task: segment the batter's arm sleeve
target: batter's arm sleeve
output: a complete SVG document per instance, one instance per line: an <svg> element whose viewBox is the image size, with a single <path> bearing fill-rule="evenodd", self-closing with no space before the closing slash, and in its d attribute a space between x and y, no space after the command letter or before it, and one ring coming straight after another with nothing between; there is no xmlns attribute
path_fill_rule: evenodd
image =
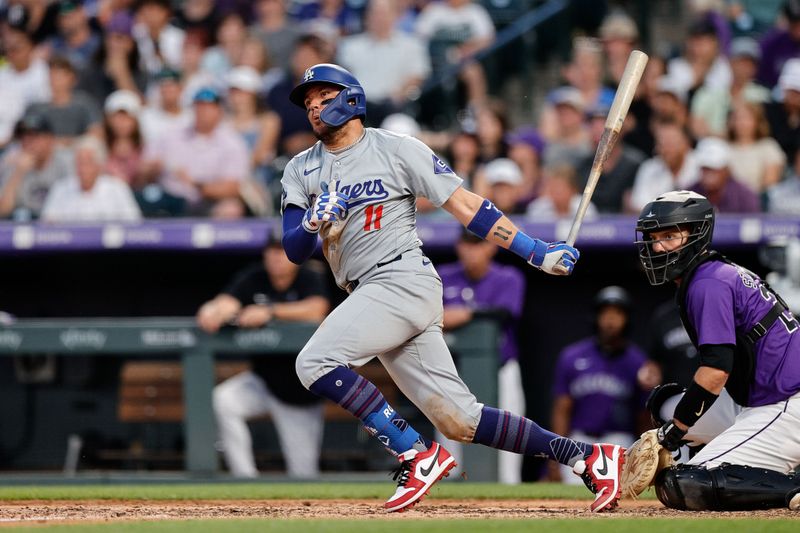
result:
<svg viewBox="0 0 800 533"><path fill-rule="evenodd" d="M302 224L302 220L305 215L305 209L289 203L283 210L283 232L282 243L287 256L289 260L296 264L301 264L310 258L316 248L317 240L317 234L306 231Z"/></svg>

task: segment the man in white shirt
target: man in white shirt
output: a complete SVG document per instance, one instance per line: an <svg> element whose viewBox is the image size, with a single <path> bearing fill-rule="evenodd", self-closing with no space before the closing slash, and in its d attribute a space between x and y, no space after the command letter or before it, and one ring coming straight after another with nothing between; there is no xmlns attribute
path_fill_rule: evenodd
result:
<svg viewBox="0 0 800 533"><path fill-rule="evenodd" d="M30 36L21 30L6 24L2 33L2 48L5 52L6 61L0 68L0 85L4 92L13 93L22 97L16 101L17 107L21 104L22 108L17 110L16 117L21 117L25 109L32 104L42 102L49 102L51 97L48 64L42 59L34 56L34 44ZM3 100L3 107L15 103Z"/></svg>
<svg viewBox="0 0 800 533"><path fill-rule="evenodd" d="M87 135L81 138L75 146L75 174L55 183L48 194L43 207L41 219L50 222L85 221L122 221L133 222L141 219L141 212L131 191L127 184L117 178L101 173L107 158L107 152L102 142L95 137Z"/></svg>
<svg viewBox="0 0 800 533"><path fill-rule="evenodd" d="M136 17L137 23L133 28L133 36L141 56L142 63L146 71L152 75L156 75L163 67L180 68L182 59L183 42L185 38L185 32L169 23L172 13L171 1L167 0L142 0L136 4Z"/></svg>

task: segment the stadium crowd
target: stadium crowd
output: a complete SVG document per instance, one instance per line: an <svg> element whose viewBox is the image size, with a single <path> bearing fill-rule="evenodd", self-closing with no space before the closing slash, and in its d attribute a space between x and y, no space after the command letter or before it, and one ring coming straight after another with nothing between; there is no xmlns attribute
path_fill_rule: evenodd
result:
<svg viewBox="0 0 800 533"><path fill-rule="evenodd" d="M492 47L500 27L490 3L471 0L186 0L4 0L0 8L0 216L14 220L137 220L143 217L198 216L230 219L274 214L282 168L291 157L316 142L303 112L288 103L287 95L309 65L334 61L350 69L366 88L369 124L417 136L438 151L474 191L490 198L505 211L535 219L571 217L602 131L605 117L630 49L643 46L635 20L618 5L589 29L573 31L570 60L560 69L561 85L549 88L534 125L512 120L520 105L499 100L491 89L507 78L489 60L474 61L473 56ZM589 215L637 212L654 194L685 187L706 195L720 212L800 213L800 0L766 2L686 1L690 20L683 43L659 43L650 60L620 141L607 163ZM429 83L456 66L461 65L456 78L438 85ZM429 109L454 110L445 123ZM436 215L434 207L420 201L420 214ZM58 199L57 213L46 207Z"/></svg>

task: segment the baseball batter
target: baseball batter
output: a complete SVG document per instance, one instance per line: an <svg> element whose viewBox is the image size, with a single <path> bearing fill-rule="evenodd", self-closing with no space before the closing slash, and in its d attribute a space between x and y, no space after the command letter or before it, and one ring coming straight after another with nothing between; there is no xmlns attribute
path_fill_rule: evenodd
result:
<svg viewBox="0 0 800 533"><path fill-rule="evenodd" d="M338 283L350 295L328 316L298 356L296 366L300 381L313 392L329 399L351 412L400 462L395 474L397 489L384 506L389 511L404 511L419 501L433 485L454 467L455 460L442 446L422 436L388 404L375 386L352 370L377 356L403 393L451 440L478 443L516 453L544 456L572 466L598 494L591 508L597 512L615 507L620 494L620 479L624 450L618 446L582 443L548 432L526 418L479 403L459 377L442 334L442 283L430 260L422 253L415 227L415 197L424 197L447 210L472 232L523 257L532 266L554 275L569 275L580 254L563 242L547 243L523 234L490 202L464 189L460 178L424 144L411 137L363 127L367 101L362 87L353 75L337 65L321 64L309 68L289 99L305 110L319 142L290 161L282 178L283 192L282 205L285 252L297 264L312 256L321 234L323 250Z"/></svg>
<svg viewBox="0 0 800 533"><path fill-rule="evenodd" d="M677 298L682 320L698 352L699 368L683 394L669 394L677 388L673 383L654 392L647 404L661 425L657 435L662 446L674 452L685 442L705 446L684 464L662 470L655 482L658 498L668 507L693 510L738 510L781 507L800 509L800 476L791 474L800 463L800 325L780 297L755 274L710 250L714 224L714 209L706 198L692 191L675 191L661 195L644 207L637 223L639 254L650 283L656 286L673 280L679 288Z"/></svg>

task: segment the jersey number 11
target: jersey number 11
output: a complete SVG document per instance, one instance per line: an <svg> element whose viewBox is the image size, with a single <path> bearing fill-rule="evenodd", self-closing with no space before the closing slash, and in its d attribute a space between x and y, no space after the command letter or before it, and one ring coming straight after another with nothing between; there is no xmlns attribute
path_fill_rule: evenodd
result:
<svg viewBox="0 0 800 533"><path fill-rule="evenodd" d="M383 205L368 205L365 209L365 221L363 227L364 231L381 230L381 220L383 209Z"/></svg>

